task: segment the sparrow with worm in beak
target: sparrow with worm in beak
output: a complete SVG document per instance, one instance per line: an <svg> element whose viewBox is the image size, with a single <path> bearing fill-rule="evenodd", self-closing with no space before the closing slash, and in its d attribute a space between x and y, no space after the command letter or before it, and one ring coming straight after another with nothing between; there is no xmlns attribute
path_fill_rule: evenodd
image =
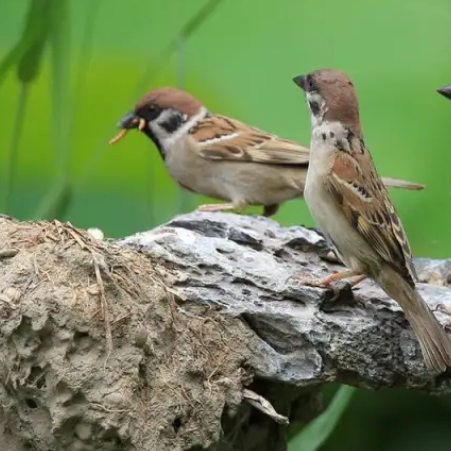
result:
<svg viewBox="0 0 451 451"><path fill-rule="evenodd" d="M441 373L451 364L451 341L415 287L416 276L408 240L400 220L390 200L386 189L374 166L372 158L365 144L360 122L357 96L352 82L346 75L335 70L316 70L306 75L295 77L294 81L305 93L312 124L309 165L304 194L307 204L316 223L349 270L325 277L307 284L318 286L329 286L334 281L349 278L352 286L368 277L376 281L385 292L401 306L419 341L426 367Z"/></svg>
<svg viewBox="0 0 451 451"><path fill-rule="evenodd" d="M205 211L238 210L243 209L248 205L263 205L265 217L275 214L280 204L286 201L303 196L309 158L308 149L294 142L263 131L231 118L211 113L197 100L185 91L170 87L165 87L154 90L143 97L136 105L134 111L126 115L118 125L122 130L109 144L114 144L121 140L130 129L138 129L154 142L172 178L183 188L198 194L227 201L226 204L201 205L198 209ZM423 185L386 177L383 182L388 186L415 190L422 189Z"/></svg>

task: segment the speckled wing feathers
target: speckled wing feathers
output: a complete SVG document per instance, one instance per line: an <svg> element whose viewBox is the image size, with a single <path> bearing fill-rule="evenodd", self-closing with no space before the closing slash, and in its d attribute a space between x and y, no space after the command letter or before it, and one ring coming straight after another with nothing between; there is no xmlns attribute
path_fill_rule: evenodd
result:
<svg viewBox="0 0 451 451"><path fill-rule="evenodd" d="M339 152L335 154L331 170L331 175L328 179L330 184L329 188L340 203L346 216L351 223L386 262L390 264L404 276L412 286L416 277L415 270L411 261L411 250L403 227L393 205L390 201L385 187L376 172L370 154L366 151L356 153Z"/></svg>
<svg viewBox="0 0 451 451"><path fill-rule="evenodd" d="M287 165L308 165L309 157L308 149L292 141L286 140L272 134L268 134L257 128L249 126L241 122L223 116L215 115L207 117L190 130L190 135L199 143L199 153L203 158L216 160L247 161L259 163Z"/></svg>

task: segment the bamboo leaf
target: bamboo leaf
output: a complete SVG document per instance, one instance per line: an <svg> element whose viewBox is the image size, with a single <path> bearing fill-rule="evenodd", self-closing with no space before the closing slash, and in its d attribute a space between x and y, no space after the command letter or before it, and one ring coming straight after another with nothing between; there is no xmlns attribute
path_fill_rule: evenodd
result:
<svg viewBox="0 0 451 451"><path fill-rule="evenodd" d="M0 64L0 85L8 73L30 50L38 42L44 42L47 34L47 15L45 9L50 0L31 0L26 22L22 35L19 41L6 55Z"/></svg>
<svg viewBox="0 0 451 451"><path fill-rule="evenodd" d="M354 387L342 385L336 393L334 397L325 411L311 422L298 434L290 441L288 451L317 451L323 445L334 430L338 423L342 415L346 410L352 397L356 391Z"/></svg>
<svg viewBox="0 0 451 451"><path fill-rule="evenodd" d="M5 181L3 189L2 198L3 212L8 213L9 211L9 205L15 181L15 177L17 172L17 163L19 151L19 147L20 139L24 122L28 92L28 88L27 84L22 84L19 97L16 115L14 123L13 134L11 144L7 158L6 166Z"/></svg>
<svg viewBox="0 0 451 451"><path fill-rule="evenodd" d="M30 3L21 41L10 53L4 62L4 75L11 64L17 64L17 77L21 85L11 144L7 158L6 165L5 183L2 192L2 203L4 211L9 211L9 204L16 177L19 148L20 140L25 119L26 108L28 96L28 85L38 77L40 65L48 35L48 18L47 9L51 0L31 0Z"/></svg>
<svg viewBox="0 0 451 451"><path fill-rule="evenodd" d="M38 74L43 53L49 33L49 8L51 4L51 0L31 0L24 32L27 33L27 30L36 28L40 31L34 37L32 42L24 52L20 58L17 68L17 75L20 82L25 83L30 83L36 78Z"/></svg>

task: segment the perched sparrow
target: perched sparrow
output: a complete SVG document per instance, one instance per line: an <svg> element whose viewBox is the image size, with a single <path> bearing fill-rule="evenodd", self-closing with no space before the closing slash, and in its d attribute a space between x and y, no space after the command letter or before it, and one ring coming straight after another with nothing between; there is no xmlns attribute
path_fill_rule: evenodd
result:
<svg viewBox="0 0 451 451"><path fill-rule="evenodd" d="M351 285L355 285L367 277L374 279L386 293L400 304L419 341L427 368L443 372L451 363L451 341L415 287L416 274L412 261L410 246L399 217L389 199L387 191L373 164L372 158L365 144L359 118L358 101L353 84L347 76L335 70L318 70L302 76L295 77L294 82L304 90L311 117L312 126L309 165L304 194L311 213L317 224L349 270L328 276L310 283L316 286L328 286L335 280L350 278Z"/></svg>
<svg viewBox="0 0 451 451"><path fill-rule="evenodd" d="M438 89L437 92L441 94L445 97L451 100L451 85L449 85Z"/></svg>
<svg viewBox="0 0 451 451"><path fill-rule="evenodd" d="M122 130L117 137L111 140L109 144L114 144L123 138L130 129L137 128L148 136L156 145L172 177L181 187L198 194L231 202L226 204L201 205L198 209L206 211L215 211L235 209L242 209L248 205L264 205L264 216L271 216L276 212L280 204L288 200L303 196L309 157L308 149L296 143L265 132L236 120L209 112L201 103L186 92L173 88L168 87L155 90L144 96L137 104L133 112L126 115L118 125ZM423 185L387 178L383 182L388 186L414 190L423 188Z"/></svg>

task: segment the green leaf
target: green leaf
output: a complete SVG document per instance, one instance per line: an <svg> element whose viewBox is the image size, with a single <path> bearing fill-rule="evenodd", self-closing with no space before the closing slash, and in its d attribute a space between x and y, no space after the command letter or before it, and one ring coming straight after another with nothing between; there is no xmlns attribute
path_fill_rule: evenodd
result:
<svg viewBox="0 0 451 451"><path fill-rule="evenodd" d="M23 83L29 83L35 79L38 74L43 53L49 33L49 7L51 4L51 0L31 0L25 27L24 34L28 33L31 30L37 30L32 43L28 47L21 56L18 63L17 72L18 79Z"/></svg>
<svg viewBox="0 0 451 451"><path fill-rule="evenodd" d="M2 210L6 213L8 213L10 200L14 185L17 171L17 165L19 150L19 145L23 127L25 120L25 114L28 96L28 85L24 83L21 86L18 102L16 116L14 122L13 134L11 144L7 158L6 165L5 181L2 192Z"/></svg>
<svg viewBox="0 0 451 451"><path fill-rule="evenodd" d="M3 188L2 199L3 210L8 211L11 194L14 186L16 173L20 139L22 135L22 131L25 120L25 115L28 96L28 92L27 85L35 79L38 75L39 69L48 35L48 29L49 25L47 9L51 0L30 0L28 12L21 40L11 51L2 64L5 75L8 69L13 64L17 63L17 77L21 84L16 116L14 124L13 135L6 164L5 184Z"/></svg>
<svg viewBox="0 0 451 451"><path fill-rule="evenodd" d="M8 73L15 65L19 63L26 53L30 51L30 49L36 45L36 42L43 40L43 36L47 34L47 15L42 10L44 3L48 3L49 0L33 0L30 4L29 14L25 23L24 31L19 41L6 55L0 64L0 85ZM36 61L34 64L37 67Z"/></svg>
<svg viewBox="0 0 451 451"><path fill-rule="evenodd" d="M297 435L291 440L288 447L288 451L316 451L323 445L334 430L338 423L342 415L345 411L356 389L353 387L342 385L336 393L333 399L325 411L311 422Z"/></svg>

